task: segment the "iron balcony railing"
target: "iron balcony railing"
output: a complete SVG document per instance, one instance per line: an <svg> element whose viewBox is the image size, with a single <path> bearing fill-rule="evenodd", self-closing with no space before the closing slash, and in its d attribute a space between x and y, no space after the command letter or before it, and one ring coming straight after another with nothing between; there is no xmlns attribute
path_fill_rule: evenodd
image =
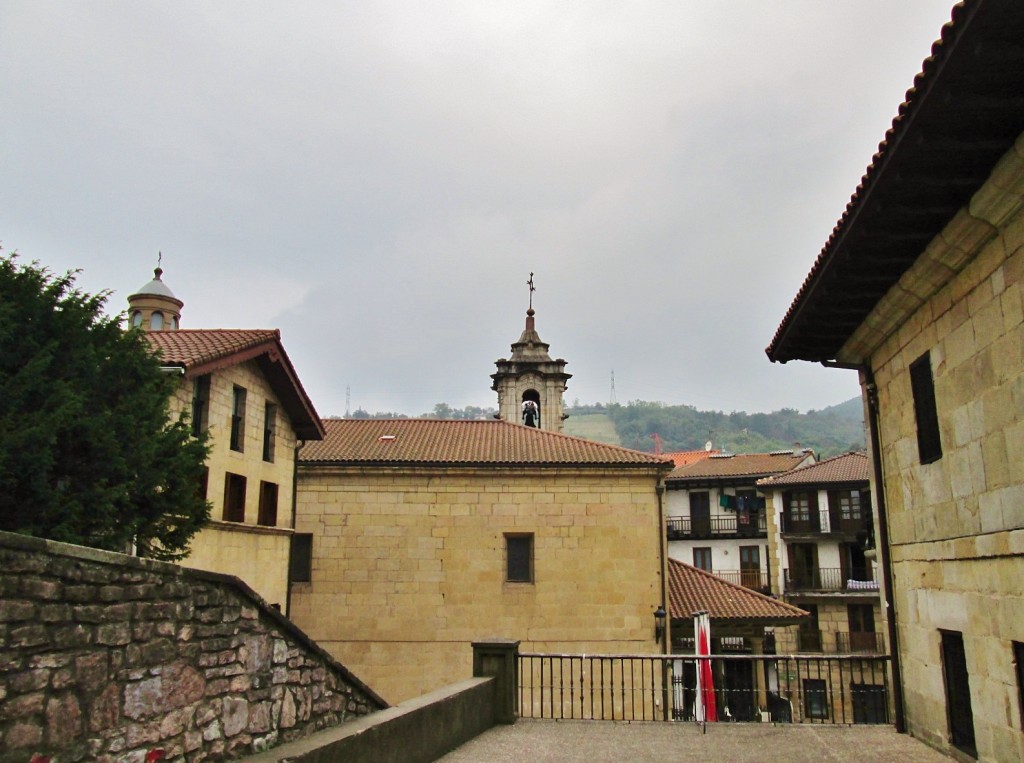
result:
<svg viewBox="0 0 1024 763"><path fill-rule="evenodd" d="M878 592L878 583L874 577L874 571L870 569L847 570L840 568L817 568L809 570L785 569L785 592Z"/></svg>
<svg viewBox="0 0 1024 763"><path fill-rule="evenodd" d="M717 655L710 657L719 720L836 724L883 724L891 722L890 685L887 656L838 655L830 656L804 655L773 656ZM523 718L635 721L694 721L698 658L692 655L584 655L523 653L518 656L517 714Z"/></svg>
<svg viewBox="0 0 1024 763"><path fill-rule="evenodd" d="M766 520L764 514L741 514L720 516L703 519L679 516L667 518L667 540L686 540L693 539L763 537L767 536Z"/></svg>
<svg viewBox="0 0 1024 763"><path fill-rule="evenodd" d="M845 518L838 512L834 512L828 509L810 513L807 517L797 517L788 512L783 512L780 517L780 528L782 533L786 535L840 535L854 537L862 531L870 531L873 523L872 516L868 513L864 513L858 518Z"/></svg>
<svg viewBox="0 0 1024 763"><path fill-rule="evenodd" d="M712 571L712 574L721 579L756 591L767 592L770 590L770 582L768 573L763 571L743 570L731 570L729 571Z"/></svg>
<svg viewBox="0 0 1024 763"><path fill-rule="evenodd" d="M867 653L880 654L884 653L884 641L881 633L873 632L836 632L836 647L838 652L845 653Z"/></svg>

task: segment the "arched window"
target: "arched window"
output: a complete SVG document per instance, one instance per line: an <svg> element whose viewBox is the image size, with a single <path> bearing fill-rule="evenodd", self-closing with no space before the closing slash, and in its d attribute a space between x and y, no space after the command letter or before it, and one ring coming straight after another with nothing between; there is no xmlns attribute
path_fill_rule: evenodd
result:
<svg viewBox="0 0 1024 763"><path fill-rule="evenodd" d="M132 313L130 322L132 327L141 327L143 320L143 316L141 312L137 310Z"/></svg>
<svg viewBox="0 0 1024 763"><path fill-rule="evenodd" d="M163 314L158 311L154 311L151 316L150 325L151 330L157 331L163 329L164 321Z"/></svg>
<svg viewBox="0 0 1024 763"><path fill-rule="evenodd" d="M522 423L527 426L541 428L541 420L540 395L536 390L530 389L525 391L522 396Z"/></svg>

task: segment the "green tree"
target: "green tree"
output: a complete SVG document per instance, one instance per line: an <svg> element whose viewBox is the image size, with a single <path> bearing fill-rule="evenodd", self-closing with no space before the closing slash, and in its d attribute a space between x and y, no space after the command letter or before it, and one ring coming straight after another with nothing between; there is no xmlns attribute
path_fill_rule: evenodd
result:
<svg viewBox="0 0 1024 763"><path fill-rule="evenodd" d="M161 372L159 361L140 330L123 331L118 320L102 313L108 294L89 295L75 287L75 271L57 277L36 263L22 265L15 255L0 255L0 529L105 549L124 551L134 543L140 555L167 560L185 556L191 538L209 518L209 505L199 493L207 450L205 438L193 438L184 415L171 421L168 402L179 378Z"/></svg>

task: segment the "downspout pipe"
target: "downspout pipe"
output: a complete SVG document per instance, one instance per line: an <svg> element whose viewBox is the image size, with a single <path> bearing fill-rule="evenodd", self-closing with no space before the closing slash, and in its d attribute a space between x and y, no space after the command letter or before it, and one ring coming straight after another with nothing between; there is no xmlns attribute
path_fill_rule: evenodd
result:
<svg viewBox="0 0 1024 763"><path fill-rule="evenodd" d="M671 615L667 598L668 576L666 557L667 534L665 522L664 499L665 488L664 481L660 479L656 488L659 515L658 530L659 535L658 542L660 560L661 584L660 607L666 612L665 623L661 641L661 648L662 654L669 654Z"/></svg>
<svg viewBox="0 0 1024 763"><path fill-rule="evenodd" d="M297 496L297 470L299 459L299 453L306 443L305 439L296 442L293 457L293 466L290 527L293 532L289 538L288 563L286 586L286 596L285 615L290 618L290 612L292 593L292 585L291 578L294 530L296 526Z"/></svg>
<svg viewBox="0 0 1024 763"><path fill-rule="evenodd" d="M895 605L893 599L893 577L889 549L889 537L879 429L879 409L876 383L871 369L868 365L845 364L832 361L821 361L822 366L859 371L861 384L866 396L868 415L868 432L873 456L871 460L873 479L876 489L876 512L878 519L878 537L875 545L880 557L883 580L883 594L886 611L887 630L891 654L891 665L893 681L894 723L897 732L906 734L906 725L901 664Z"/></svg>

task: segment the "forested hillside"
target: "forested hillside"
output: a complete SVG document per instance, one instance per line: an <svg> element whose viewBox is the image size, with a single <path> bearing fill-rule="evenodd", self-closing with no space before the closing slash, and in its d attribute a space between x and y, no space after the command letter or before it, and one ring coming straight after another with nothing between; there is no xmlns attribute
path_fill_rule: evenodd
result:
<svg viewBox="0 0 1024 763"><path fill-rule="evenodd" d="M822 458L853 450L865 449L865 434L860 398L855 398L836 406L802 413L794 409L783 409L770 413L700 411L692 406L636 401L623 405L576 406L567 410L570 416L565 425L566 433L646 451L654 451L656 432L661 438L663 452L700 449L710 440L716 450L732 452L765 452L794 447L796 443L813 450Z"/></svg>
<svg viewBox="0 0 1024 763"><path fill-rule="evenodd" d="M853 398L847 402L821 410L802 413L794 409L783 409L770 413L702 411L688 405L669 405L658 402L633 401L625 405L574 405L565 409L570 415L563 428L566 434L650 452L655 450L655 433L661 437L663 452L701 449L710 440L716 450L739 453L767 452L800 446L813 449L819 457L825 458L852 450L864 450L865 435L860 398ZM450 419L491 419L496 409L471 406L459 409L440 402L431 412L420 414L421 418ZM357 409L349 418L407 418L406 414L387 412L370 413Z"/></svg>

